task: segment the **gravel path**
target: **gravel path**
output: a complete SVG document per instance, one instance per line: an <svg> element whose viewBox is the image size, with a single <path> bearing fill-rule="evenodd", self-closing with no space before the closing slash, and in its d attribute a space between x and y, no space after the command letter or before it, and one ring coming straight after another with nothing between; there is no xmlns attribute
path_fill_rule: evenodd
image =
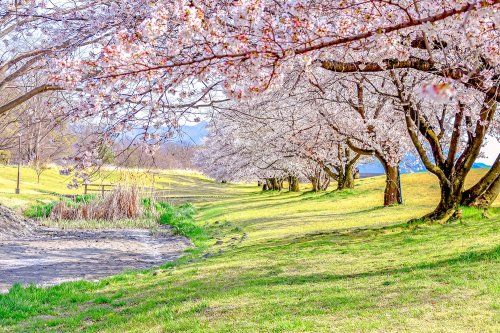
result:
<svg viewBox="0 0 500 333"><path fill-rule="evenodd" d="M64 231L49 229L37 229L32 235L28 235L15 239L0 239L0 292L6 292L13 283L32 284L43 286L52 285L67 281L80 280L96 280L100 278L116 274L128 269L138 269L152 267L178 258L186 248L191 246L190 241L183 237L173 235L169 228L164 227L154 234L147 230L117 230L95 231Z"/></svg>

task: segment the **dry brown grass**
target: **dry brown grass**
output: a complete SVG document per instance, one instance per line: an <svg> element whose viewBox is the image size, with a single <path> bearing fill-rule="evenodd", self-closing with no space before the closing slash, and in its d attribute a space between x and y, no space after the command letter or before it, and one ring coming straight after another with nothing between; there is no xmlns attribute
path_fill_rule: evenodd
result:
<svg viewBox="0 0 500 333"><path fill-rule="evenodd" d="M59 202L53 209L50 218L56 220L99 220L114 221L124 219L135 219L143 216L143 209L140 200L139 189L135 186L117 186L114 190L103 197L89 202L78 205L72 205L64 201Z"/></svg>

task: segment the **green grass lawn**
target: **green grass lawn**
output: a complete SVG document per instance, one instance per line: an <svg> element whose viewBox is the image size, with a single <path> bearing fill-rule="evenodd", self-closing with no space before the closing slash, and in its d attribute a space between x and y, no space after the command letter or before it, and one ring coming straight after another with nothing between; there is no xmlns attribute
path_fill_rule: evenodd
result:
<svg viewBox="0 0 500 333"><path fill-rule="evenodd" d="M171 188L188 193L223 193L232 197L197 202L194 221L186 217L175 224L181 233L192 237L198 247L176 262L157 269L122 274L97 283L73 282L45 289L33 287L23 288L16 286L7 294L0 296L0 331L39 332L47 331L140 332L498 332L500 328L500 203L498 199L486 219L479 210L464 209L462 220L446 225L424 225L411 229L404 227L404 222L427 213L437 204L439 188L433 176L424 173L402 176L405 204L398 207L382 208L384 177L359 180L354 190L323 193L262 193L253 185L230 185L222 187L194 174L165 173L165 180ZM482 176L482 171L473 171L468 184Z"/></svg>

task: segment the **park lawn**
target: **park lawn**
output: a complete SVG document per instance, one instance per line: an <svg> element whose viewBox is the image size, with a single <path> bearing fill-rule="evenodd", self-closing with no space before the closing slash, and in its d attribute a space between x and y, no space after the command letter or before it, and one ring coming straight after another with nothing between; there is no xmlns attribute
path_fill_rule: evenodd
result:
<svg viewBox="0 0 500 333"><path fill-rule="evenodd" d="M247 185L232 185L223 190L233 197L196 203L197 213L192 223L204 234L184 232L192 236L198 248L189 251L184 258L158 269L126 273L97 282L72 282L49 288L15 287L7 294L0 296L0 331L39 332L47 331L134 332L479 332L499 332L500 320L500 212L498 199L485 219L479 210L463 209L463 219L447 225L425 225L409 228L403 222L429 212L437 203L439 188L433 176L424 173L403 176L404 206L381 208L384 177L359 180L354 190L323 193L263 193ZM203 192L203 184L217 186L206 180L189 180L189 174L177 183L196 184L197 192ZM484 171L474 171L468 183L479 178Z"/></svg>

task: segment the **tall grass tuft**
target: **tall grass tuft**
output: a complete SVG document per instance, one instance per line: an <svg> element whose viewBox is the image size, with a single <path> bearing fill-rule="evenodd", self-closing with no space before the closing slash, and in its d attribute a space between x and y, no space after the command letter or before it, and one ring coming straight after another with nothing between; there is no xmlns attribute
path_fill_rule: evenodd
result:
<svg viewBox="0 0 500 333"><path fill-rule="evenodd" d="M165 202L160 202L158 203L160 214L160 224L169 225L171 226L175 234L184 236L188 238L197 246L201 245L204 242L209 239L209 237L204 229L196 224L195 225L194 216L195 212L194 208L189 202L178 206L174 206Z"/></svg>
<svg viewBox="0 0 500 333"><path fill-rule="evenodd" d="M61 201L54 206L51 211L50 218L57 220L103 220L114 221L122 219L135 219L143 216L143 207L137 186L117 186L113 191L108 193L103 197L88 201L83 201L77 204L65 201Z"/></svg>

